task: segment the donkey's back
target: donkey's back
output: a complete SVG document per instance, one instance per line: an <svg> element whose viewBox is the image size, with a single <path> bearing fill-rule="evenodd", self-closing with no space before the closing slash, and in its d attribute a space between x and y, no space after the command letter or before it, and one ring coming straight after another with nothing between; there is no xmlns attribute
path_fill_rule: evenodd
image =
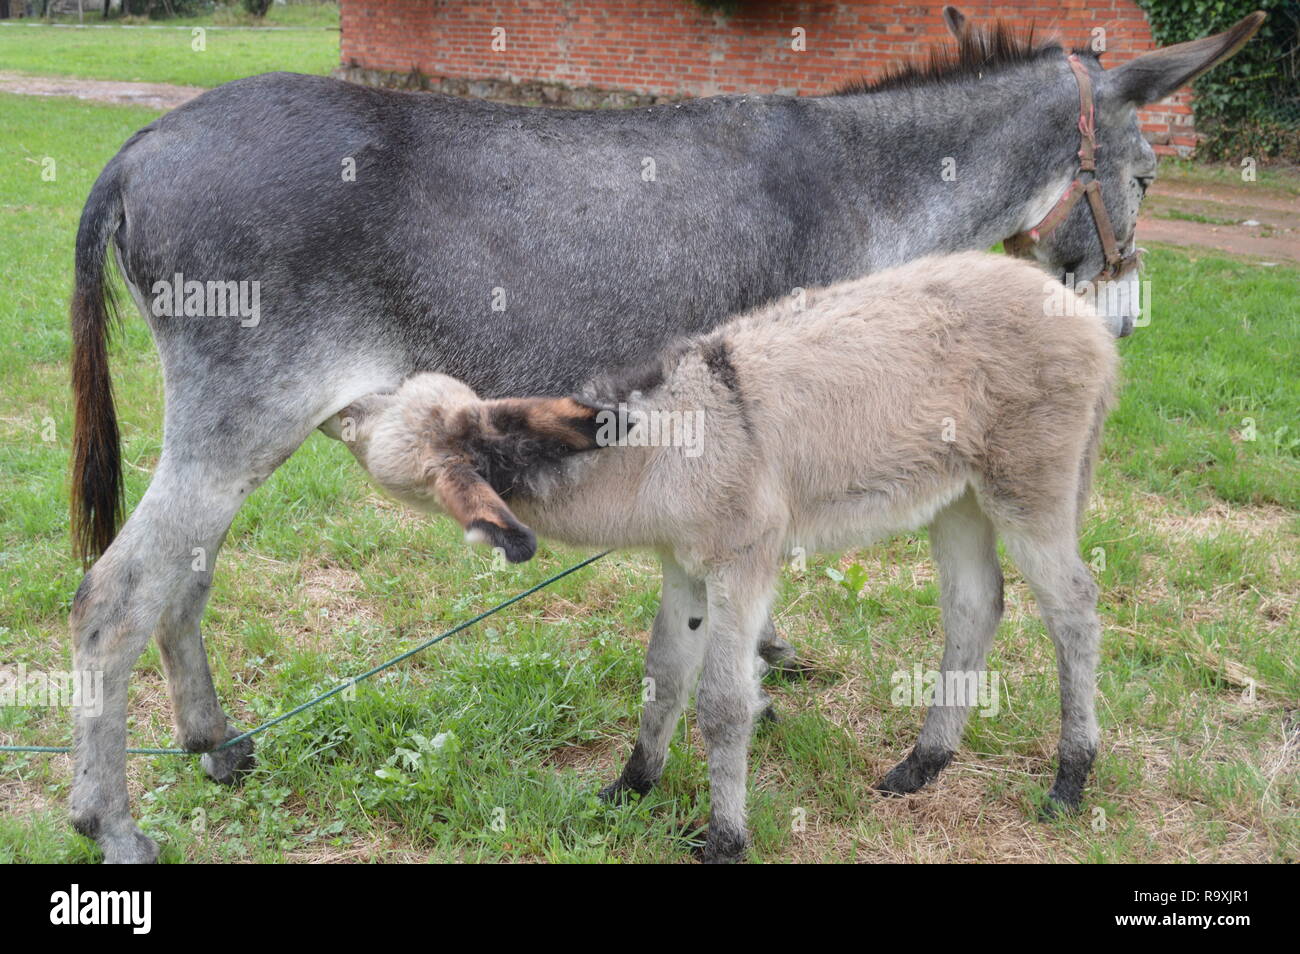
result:
<svg viewBox="0 0 1300 954"><path fill-rule="evenodd" d="M572 388L594 368L651 351L670 332L695 332L802 284L826 282L862 267L840 228L821 227L824 178L845 176L829 162L794 156L789 145L818 123L818 104L779 97L726 97L638 110L552 110L368 88L325 78L279 73L232 82L202 95L137 133L105 171L106 186L118 189L122 226L116 234L130 280L142 289L179 271L198 280L260 278L263 310L276 324L259 332L283 349L291 337L311 335L313 345L363 340L414 370L440 370L469 381L485 395ZM173 331L224 357L236 345L237 331L172 325ZM607 330L590 336L558 333L565 326ZM305 297L314 308L285 307Z"/></svg>
<svg viewBox="0 0 1300 954"><path fill-rule="evenodd" d="M723 97L643 110L605 111L549 110L367 88L321 77L276 72L214 88L136 133L102 172L86 204L77 239L77 285L72 312L77 412L73 485L78 544L91 556L107 548L120 517L121 475L105 340L110 325L104 266L111 247L156 339L167 383L166 445L246 465L249 490L288 456L321 420L363 393L390 388L417 371L441 371L465 380L485 395L562 392L596 369L644 356L673 334L697 332L799 285L819 282L860 270L867 234L846 233L832 206L850 173L810 144L827 121L819 104L785 97ZM237 286L258 304L257 315L159 312L187 298L191 283Z"/></svg>

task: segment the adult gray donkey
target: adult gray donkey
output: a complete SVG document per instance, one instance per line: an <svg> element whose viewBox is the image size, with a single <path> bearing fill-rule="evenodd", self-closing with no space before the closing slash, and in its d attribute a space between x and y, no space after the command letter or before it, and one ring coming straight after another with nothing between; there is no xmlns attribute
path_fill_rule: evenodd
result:
<svg viewBox="0 0 1300 954"><path fill-rule="evenodd" d="M77 591L70 616L76 669L104 672L103 715L76 711L72 818L76 829L100 842L106 862L151 862L158 850L131 817L125 775L127 688L132 664L155 633L170 686L178 744L199 753L210 776L230 782L252 761L252 743L209 752L235 733L215 696L199 628L217 551L239 506L319 424L363 394L393 389L414 372L437 371L462 379L483 396L564 393L596 370L634 361L677 335L707 330L727 316L807 287L828 284L939 251L981 248L1034 229L1057 206L1070 210L1021 246L1054 273L1090 280L1109 268L1098 204L1061 205L1084 177L1099 183L1116 246L1131 256L1138 203L1157 166L1136 120L1136 107L1161 99L1234 53L1263 21L1257 12L1218 36L1159 50L1106 72L1094 56L970 26L949 10L958 48L825 98L722 97L634 110L588 112L525 108L371 89L317 77L271 73L216 88L137 132L105 168L87 199L76 241L76 286L71 308L75 408L73 526L81 555L96 560ZM121 531L122 485L119 441L106 348L113 312L106 267L110 248L161 353L166 395L163 450L151 485ZM662 634L689 625L679 568L666 564L663 597L646 664L654 678ZM659 777L658 746L637 746L615 789L645 789ZM1080 172L1081 89L1095 100L1097 170ZM938 768L906 762L891 775L894 790L923 785ZM1117 333L1131 327L1132 313L1111 315Z"/></svg>

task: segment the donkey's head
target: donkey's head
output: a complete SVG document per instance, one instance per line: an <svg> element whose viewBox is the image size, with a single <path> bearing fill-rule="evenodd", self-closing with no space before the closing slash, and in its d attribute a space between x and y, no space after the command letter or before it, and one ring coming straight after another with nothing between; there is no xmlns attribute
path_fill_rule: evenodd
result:
<svg viewBox="0 0 1300 954"><path fill-rule="evenodd" d="M505 502L515 493L528 493L538 479L570 455L597 447L597 408L567 397L481 400L466 384L442 374L419 374L407 380L396 393L367 395L338 413L325 431L345 441L372 478L392 496L418 509L448 514L466 530L466 540L500 548L511 563L531 559L536 549L536 535L516 517Z"/></svg>
<svg viewBox="0 0 1300 954"><path fill-rule="evenodd" d="M1066 282L1116 282L1097 298L1116 335L1130 334L1138 305L1135 233L1140 202L1156 174L1156 155L1141 133L1136 113L1139 107L1161 100L1235 54L1259 28L1266 14L1256 11L1223 33L1151 52L1105 71L1096 56L1082 50L1063 58L1062 76L1069 76L1068 86L1080 90L1079 131L1065 133L1080 144L1079 164L1070 186L1046 217L1007 241L1008 251L1033 257Z"/></svg>

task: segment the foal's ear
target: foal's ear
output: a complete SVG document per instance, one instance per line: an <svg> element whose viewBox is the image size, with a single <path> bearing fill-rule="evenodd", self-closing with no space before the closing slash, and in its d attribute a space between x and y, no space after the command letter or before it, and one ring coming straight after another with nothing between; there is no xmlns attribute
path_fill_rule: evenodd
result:
<svg viewBox="0 0 1300 954"><path fill-rule="evenodd" d="M502 435L529 438L563 446L566 450L577 451L589 450L597 447L597 436L600 426L600 407L572 397L536 398L506 399L490 402L487 411L487 422L491 429Z"/></svg>
<svg viewBox="0 0 1300 954"><path fill-rule="evenodd" d="M1254 11L1223 33L1153 51L1104 73L1105 92L1125 102L1141 105L1157 102L1231 57L1254 35L1266 18L1264 11Z"/></svg>
<svg viewBox="0 0 1300 954"><path fill-rule="evenodd" d="M455 460L438 469L434 482L434 490L443 507L465 530L467 542L484 544L501 549L509 562L516 563L528 561L536 553L536 537L531 529L519 521L500 497L468 462Z"/></svg>
<svg viewBox="0 0 1300 954"><path fill-rule="evenodd" d="M967 17L954 6L948 5L943 7L942 14L943 20L950 34L956 39L960 41L967 24Z"/></svg>

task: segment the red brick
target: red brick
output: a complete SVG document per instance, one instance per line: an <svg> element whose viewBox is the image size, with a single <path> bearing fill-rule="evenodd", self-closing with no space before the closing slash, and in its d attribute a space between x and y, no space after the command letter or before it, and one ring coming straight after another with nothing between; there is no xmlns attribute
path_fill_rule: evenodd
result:
<svg viewBox="0 0 1300 954"><path fill-rule="evenodd" d="M415 66L428 76L476 79L509 79L511 74L547 81L658 94L698 95L716 89L768 92L782 87L806 92L828 91L859 76L874 76L902 56L916 55L932 42L948 42L936 5L880 0L757 2L730 17L719 17L683 0L341 0L342 62L369 68L405 71ZM1112 67L1154 47L1145 17L1131 0L966 0L960 7L974 21L987 22L999 17L1022 27L1034 22L1039 36L1059 38L1068 45L1085 45L1095 24L1107 28L1106 64ZM1149 130L1168 133L1176 117L1180 134L1174 143L1190 137L1190 94L1185 91L1138 114ZM806 31L806 52L791 51L791 30L798 25ZM494 27L506 29L507 51L495 53L490 46Z"/></svg>

